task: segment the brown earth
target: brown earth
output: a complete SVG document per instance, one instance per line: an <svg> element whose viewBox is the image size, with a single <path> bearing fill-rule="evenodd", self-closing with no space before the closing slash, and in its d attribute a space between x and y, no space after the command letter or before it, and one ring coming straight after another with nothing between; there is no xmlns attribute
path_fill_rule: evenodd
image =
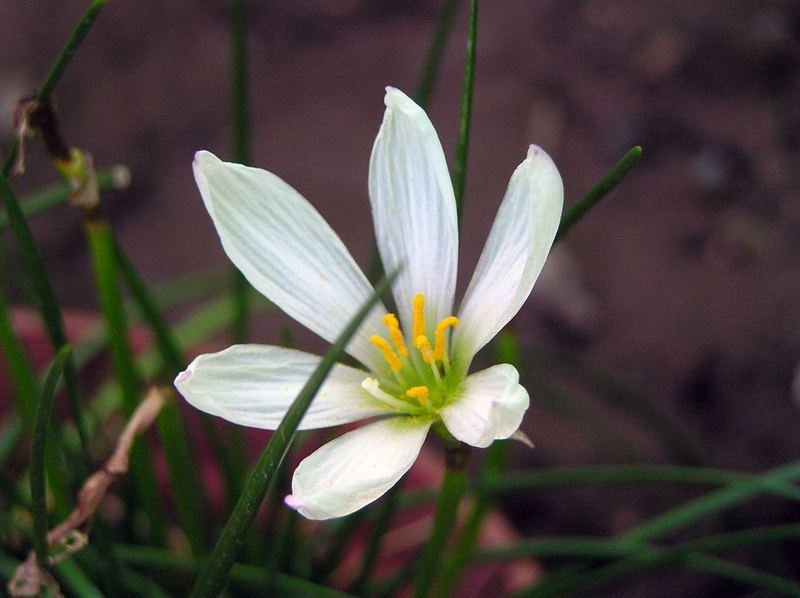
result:
<svg viewBox="0 0 800 598"><path fill-rule="evenodd" d="M462 288L478 255L509 176L531 141L543 146L560 166L570 206L633 145L642 144L644 157L624 183L571 232L515 325L539 372L522 372L534 400L524 428L538 445L532 453L517 452L516 464L530 466L612 462L621 458L662 462L684 460L632 415L558 365L568 355L607 373L649 401L699 449L701 463L756 473L795 459L800 451L800 412L790 396L793 374L800 357L800 160L800 5L786 0L711 2L569 0L562 2L509 1L481 4L476 83L462 241ZM129 190L108 196L107 209L119 238L149 282L155 283L194 269L227 263L192 181L190 165L193 152L204 148L230 158L230 91L226 1L208 0L192 3L110 2L57 89L58 105L67 139L92 153L99 167L125 162L134 174ZM366 187L369 151L381 118L383 86L390 84L412 93L442 3L429 0L391 3L300 1L282 4L249 2L254 163L281 175L314 203L364 266L373 242ZM524 533L612 533L675 504L681 493L650 490L564 490L513 495L504 505ZM4 2L0 8L0 104L7 104L43 77L87 2ZM84 308L96 305L78 214L65 207L36 220L34 228L65 306ZM455 141L465 30L465 14L460 15L429 112L451 160ZM741 595L746 587L670 571L636 578L614 589L619 596ZM703 532L798 519L798 509L776 501L760 501L704 525ZM750 557L753 565L800 578L800 550L787 544ZM548 401L543 383L554 383L591 417L584 426L575 426ZM22 192L54 177L39 147L30 144L28 174L12 183ZM254 339L277 343L280 319L259 319ZM297 330L297 345L319 349L318 341ZM0 123L0 143L10 139L9 119Z"/></svg>

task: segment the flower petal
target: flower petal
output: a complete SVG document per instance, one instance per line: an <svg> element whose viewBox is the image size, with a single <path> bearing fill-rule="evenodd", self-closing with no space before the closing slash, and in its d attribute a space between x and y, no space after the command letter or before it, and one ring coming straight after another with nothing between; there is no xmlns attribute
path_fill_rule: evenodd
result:
<svg viewBox="0 0 800 598"><path fill-rule="evenodd" d="M449 432L457 439L473 446L480 447L489 446L494 440L508 438L518 430L525 412L529 405L529 397L527 391L518 383L519 375L516 369L508 364L499 364L471 375L465 379L457 394L440 412L443 421Z"/></svg>
<svg viewBox="0 0 800 598"><path fill-rule="evenodd" d="M325 519L347 515L359 509L380 497L400 479L415 461L432 421L411 417L393 417L374 422L350 432L324 445L301 462L294 473L292 483L292 494L286 497L286 503L310 519Z"/></svg>
<svg viewBox="0 0 800 598"><path fill-rule="evenodd" d="M547 256L559 225L563 202L563 185L558 170L548 155L537 146L531 145L526 158L513 174L478 263L461 305L459 316L460 325L453 335L453 355L466 368L476 352L488 342L518 311L529 295Z"/></svg>
<svg viewBox="0 0 800 598"><path fill-rule="evenodd" d="M175 380L175 386L190 404L203 411L241 425L274 430L320 361L320 357L300 351L265 345L236 345L217 353L200 355ZM367 373L337 363L325 380L301 422L299 429L321 428L355 421L391 412L361 388L361 382Z"/></svg>
<svg viewBox="0 0 800 598"><path fill-rule="evenodd" d="M424 111L401 91L387 86L384 118L373 147L369 170L369 190L378 247L386 271L392 271L401 265L405 266L392 287L402 325L407 334L412 330L412 298L420 292L425 296L426 327L433 329L440 320L452 314L457 269L458 237L454 195L443 150L433 126Z"/></svg>
<svg viewBox="0 0 800 598"><path fill-rule="evenodd" d="M277 176L264 170L221 161L210 152L202 151L196 154L193 166L196 181L207 209L212 218L226 253L252 285L290 316L329 342L333 342L347 323L374 291L339 238L315 209L295 190ZM346 348L348 352L370 368L383 366L380 354L368 340L371 335L385 332L379 322L386 309L379 303Z"/></svg>

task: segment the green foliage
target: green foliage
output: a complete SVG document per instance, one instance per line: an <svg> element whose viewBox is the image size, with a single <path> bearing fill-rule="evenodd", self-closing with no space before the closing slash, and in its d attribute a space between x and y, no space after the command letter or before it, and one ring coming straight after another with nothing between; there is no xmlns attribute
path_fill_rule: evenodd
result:
<svg viewBox="0 0 800 598"><path fill-rule="evenodd" d="M645 398L629 391L609 374L593 370L573 359L530 350L512 329L505 330L492 345L499 360L520 369L544 409L568 422L569 427L620 460L636 457L613 426L604 424L553 377L556 372L601 397L607 404L628 414L639 429L652 436L678 466L627 462L587 467L559 467L508 471L505 467L513 442L495 442L472 469L457 459L461 446L446 445L449 461L441 488L435 492L397 485L379 502L343 520L310 526L280 503L289 477L286 464L301 418L349 339L393 278L385 279L324 357L275 431L248 477L247 443L240 430L200 417L203 445L225 487L229 504L210 505L206 489L212 482L196 461L198 449L176 404L167 402L158 419L158 434L142 434L130 452L130 472L113 502L125 516L114 519L102 509L88 535L89 546L56 563L46 533L76 507L76 493L94 467L110 450L123 422L138 411L146 386L169 383L186 365L184 350L229 331L237 341L245 341L251 314L273 308L255 296L239 272L225 293L218 292L219 272L193 274L197 285L174 279L159 290L150 288L114 237L112 226L96 211L85 212L88 255L93 265L103 323L73 347L67 344L62 311L27 219L67 202L71 192L67 184L54 185L19 202L7 178L19 152L19 139L7 149L0 175L0 230L9 229L55 358L46 373L37 371L14 325L4 292L0 287L0 345L15 402L0 426L0 576L7 582L18 572L26 551L33 550L35 565L53 578L66 596L81 598L116 595L213 597L221 594L332 597L393 595L403 588L413 588L414 597L457 595L464 576L475 563L557 558L561 568L550 570L542 581L519 592L518 596L560 596L665 566L696 571L781 595L800 596L796 581L727 558L751 547L763 547L800 539L800 526L793 523L719 531L702 525L720 521L719 515L763 496L795 507L800 498L800 462L790 463L756 475L710 467L695 441ZM513 493L561 492L611 485L668 488L661 513L614 536L531 536L490 549L478 547L480 533L494 508ZM232 145L235 160L247 163L252 154L246 26L248 9L244 0L232 0L230 19L232 61ZM470 1L467 46L453 178L460 220L465 181L475 75L478 1ZM414 558L387 574L378 566L394 525L414 509L429 508L436 502L432 526ZM556 237L558 241L623 180L642 154L637 145L564 214ZM421 106L430 101L461 0L446 0L415 94ZM98 0L87 9L35 96L37 101L48 104L59 80L106 3ZM112 355L113 371L90 397L81 392L78 374L102 352ZM137 355L131 347L131 326L140 323L152 331L155 347ZM52 417L61 378L70 409L68 418ZM344 583L337 574L355 549L361 560ZM706 494L682 502L684 485L713 487ZM96 173L100 192L114 188L112 173ZM184 318L170 324L165 308L182 306ZM155 470L156 456L164 458L167 474L160 479ZM466 497L470 502L461 526L456 516ZM257 516L264 503L269 512L263 520Z"/></svg>

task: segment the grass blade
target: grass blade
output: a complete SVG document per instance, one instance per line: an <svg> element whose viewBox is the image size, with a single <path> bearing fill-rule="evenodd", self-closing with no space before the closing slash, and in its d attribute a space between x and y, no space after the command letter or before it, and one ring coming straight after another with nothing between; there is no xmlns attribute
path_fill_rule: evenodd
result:
<svg viewBox="0 0 800 598"><path fill-rule="evenodd" d="M635 146L619 161L609 173L605 176L563 215L553 243L558 241L592 208L608 193L620 183L641 156L642 150L641 146Z"/></svg>
<svg viewBox="0 0 800 598"><path fill-rule="evenodd" d="M18 202L4 175L0 172L0 195L9 218L10 225L15 238L33 289L39 311L44 321L47 333L55 351L66 345L67 340L62 317L54 290L28 224L20 209ZM86 475L90 461L88 446L88 441L81 403L77 372L74 360L71 355L65 366L63 373L73 419L79 435L85 461L81 464L75 463L80 475Z"/></svg>
<svg viewBox="0 0 800 598"><path fill-rule="evenodd" d="M467 44L467 52L465 63L461 106L459 118L458 136L453 173L453 183L456 205L457 220L460 224L461 219L464 188L465 184L467 160L474 86L474 76L476 56L476 45L478 0L471 0Z"/></svg>
<svg viewBox="0 0 800 598"><path fill-rule="evenodd" d="M292 404L262 454L208 561L198 577L191 594L191 598L212 598L218 595L226 584L234 561L245 540L246 534L263 500L270 483L281 464L297 431L297 427L319 388L343 351L348 342L380 297L389 287L398 272L394 272L377 287L374 294L361 308L354 318L348 324L325 355Z"/></svg>
<svg viewBox="0 0 800 598"><path fill-rule="evenodd" d="M32 443L30 475L32 513L33 519L33 540L37 565L44 570L49 569L49 547L47 537L49 527L47 513L45 483L45 452L47 435L57 383L71 354L71 348L68 344L60 350L55 357L45 377L37 410Z"/></svg>
<svg viewBox="0 0 800 598"><path fill-rule="evenodd" d="M53 66L36 94L36 100L40 102L48 100L66 68L105 4L107 0L95 0L84 15L70 36ZM8 150L2 166L2 175L7 177L19 151L19 139L15 138Z"/></svg>
<svg viewBox="0 0 800 598"><path fill-rule="evenodd" d="M445 4L441 11L433 39L420 74L414 96L416 103L424 109L428 106L431 96L438 81L439 68L441 64L445 48L454 24L458 10L462 4L462 0L446 0Z"/></svg>

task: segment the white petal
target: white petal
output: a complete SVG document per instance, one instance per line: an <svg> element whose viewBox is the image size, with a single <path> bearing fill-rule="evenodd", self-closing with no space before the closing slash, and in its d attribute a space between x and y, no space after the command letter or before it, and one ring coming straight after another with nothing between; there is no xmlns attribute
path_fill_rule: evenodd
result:
<svg viewBox="0 0 800 598"><path fill-rule="evenodd" d="M352 513L379 498L400 479L415 461L432 422L411 417L393 417L374 422L350 432L324 445L301 462L294 473L292 483L292 495L286 497L287 504L309 519L324 519L343 516Z"/></svg>
<svg viewBox="0 0 800 598"><path fill-rule="evenodd" d="M175 386L189 403L198 409L240 425L274 430L320 361L320 357L303 352L274 346L254 345L236 345L218 353L200 355L175 380ZM314 429L355 421L390 412L360 387L366 372L337 363L323 383L300 424L300 429Z"/></svg>
<svg viewBox="0 0 800 598"><path fill-rule="evenodd" d="M315 209L295 190L277 176L264 170L221 161L209 152L201 151L196 154L193 165L196 182L228 256L255 288L276 304L286 313L328 341L333 342L347 323L372 293L372 288L339 238ZM381 355L369 341L370 335L386 333L379 319L387 312L379 303L346 348L348 352L370 368L383 366Z"/></svg>
<svg viewBox="0 0 800 598"><path fill-rule="evenodd" d="M563 185L556 166L544 151L532 144L525 160L514 172L467 291L461 305L459 315L460 325L453 334L454 356L467 366L472 357L482 347L516 314L529 295L547 256L559 225L563 202Z"/></svg>
<svg viewBox="0 0 800 598"><path fill-rule="evenodd" d="M439 412L448 431L457 439L475 447L486 447L495 440L508 438L518 430L525 412L529 405L529 397L527 391L518 383L519 375L516 369L508 364L500 364L468 376L462 384L457 395Z"/></svg>
<svg viewBox="0 0 800 598"><path fill-rule="evenodd" d="M412 299L418 292L425 296L426 325L431 330L442 319L452 314L457 268L458 236L454 194L444 154L435 130L424 111L401 91L387 86L385 101L387 108L372 151L369 173L369 189L377 242L385 270L392 271L400 265L405 266L392 287L404 331L410 333L412 326Z"/></svg>

